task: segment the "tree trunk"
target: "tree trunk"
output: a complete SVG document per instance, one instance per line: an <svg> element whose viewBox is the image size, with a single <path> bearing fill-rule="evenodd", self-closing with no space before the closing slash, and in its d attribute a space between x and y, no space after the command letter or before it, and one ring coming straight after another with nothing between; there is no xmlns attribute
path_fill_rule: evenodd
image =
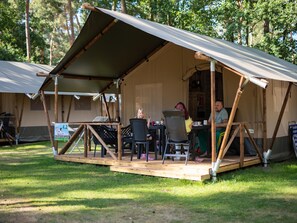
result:
<svg viewBox="0 0 297 223"><path fill-rule="evenodd" d="M68 0L68 10L69 14L70 28L70 47L73 43L75 38L74 31L73 13L72 8L72 0Z"/></svg>
<svg viewBox="0 0 297 223"><path fill-rule="evenodd" d="M26 4L25 21L25 25L26 41L27 58L27 62L31 63L31 53L30 55L31 50L30 35L29 18L29 10L30 0L26 0Z"/></svg>
<svg viewBox="0 0 297 223"><path fill-rule="evenodd" d="M51 33L50 38L50 46L49 50L50 56L49 54L50 59L49 63L50 67L53 63L53 36Z"/></svg>
<svg viewBox="0 0 297 223"><path fill-rule="evenodd" d="M264 29L264 35L268 33L269 33L269 19L265 19L264 22L263 31Z"/></svg>
<svg viewBox="0 0 297 223"><path fill-rule="evenodd" d="M79 31L80 32L82 28L80 24L79 19L76 13L75 16L76 21Z"/></svg>
<svg viewBox="0 0 297 223"><path fill-rule="evenodd" d="M113 0L112 9L112 11L116 11L118 0Z"/></svg>
<svg viewBox="0 0 297 223"><path fill-rule="evenodd" d="M127 14L126 1L125 0L121 0L121 12Z"/></svg>

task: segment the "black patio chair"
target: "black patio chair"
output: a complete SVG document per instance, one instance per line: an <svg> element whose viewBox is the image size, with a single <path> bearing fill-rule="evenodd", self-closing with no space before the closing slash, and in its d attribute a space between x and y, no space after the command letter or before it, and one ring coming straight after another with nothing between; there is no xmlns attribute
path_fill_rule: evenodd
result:
<svg viewBox="0 0 297 223"><path fill-rule="evenodd" d="M0 116L1 116L0 123L0 138L6 139L6 140L12 147L13 141L14 143L14 138L9 132L9 127L10 115L12 114L6 113L1 113Z"/></svg>
<svg viewBox="0 0 297 223"><path fill-rule="evenodd" d="M134 119L130 119L130 122L132 130L133 137L132 140L131 159L130 159L132 162L133 158L133 157L135 150L136 145L138 150L137 153L137 158L140 159L142 148L143 147L145 148L146 154L146 160L148 163L149 151L149 147L150 141L155 141L149 134L148 128L147 125L147 121L146 119L142 119L132 118ZM154 145L155 159L157 159L157 150L156 145Z"/></svg>
<svg viewBox="0 0 297 223"><path fill-rule="evenodd" d="M117 152L118 145L117 138L117 130L113 128L109 127L105 125L92 125L93 128L100 137L104 142L105 144L111 148L113 148L117 151L114 152ZM95 145L94 154L94 158L96 155L96 149L97 145L101 145L101 157L105 157L103 156L106 155L106 150L102 145L98 139L94 136L92 137Z"/></svg>
<svg viewBox="0 0 297 223"><path fill-rule="evenodd" d="M185 164L186 166L189 158L189 154L191 142L190 141L187 134L185 124L185 119L184 115L182 111L172 110L170 111L163 111L164 119L165 117L166 133L167 137L165 149L163 156L163 160L162 164L164 164L164 162L167 157L171 157L174 161L174 158L180 157L184 157L185 159ZM172 145L175 149L170 151L169 147L171 147Z"/></svg>
<svg viewBox="0 0 297 223"><path fill-rule="evenodd" d="M94 129L103 140L107 146L108 145L111 148L115 149L115 153L116 152L118 151L117 130L113 128L103 125L94 125L92 126ZM131 125L127 125L129 126L123 127L121 128L122 142L122 155L124 155L126 149L131 149L132 145L132 134ZM97 138L93 136L93 141L95 145L94 154L94 158L96 155L96 149L97 145L101 145L101 157L104 157L106 154L106 150L101 144Z"/></svg>

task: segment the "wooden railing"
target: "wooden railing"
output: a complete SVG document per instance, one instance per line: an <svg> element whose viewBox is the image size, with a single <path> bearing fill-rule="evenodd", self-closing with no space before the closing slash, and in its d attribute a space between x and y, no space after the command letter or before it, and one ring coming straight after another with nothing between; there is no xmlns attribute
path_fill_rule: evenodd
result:
<svg viewBox="0 0 297 223"><path fill-rule="evenodd" d="M90 151L91 145L91 136L93 133L93 136L97 138L100 143L106 150L109 155L115 160L121 160L122 158L122 148L121 127L121 123L93 122L79 122L75 123L73 122L68 124L73 125L77 125L79 126L69 140L60 151L58 154L60 155L65 154L70 147L80 135L83 131L84 137L84 157L88 157L88 151ZM116 156L105 143L104 141L94 129L95 128L91 127L95 125L103 125L110 126L114 127L117 131L117 135L118 157L116 157Z"/></svg>
<svg viewBox="0 0 297 223"><path fill-rule="evenodd" d="M251 134L247 126L248 123L246 122L236 122L232 123L233 128L232 133L231 135L230 133L230 137L225 147L226 148L221 148L219 149L223 149L223 158L231 145L237 134L239 133L240 141L240 167L242 167L244 163L244 130L246 134L247 134L250 141L254 147L257 152L258 155L262 162L263 160L263 158L259 148ZM225 124L218 124L217 127L225 127L227 123Z"/></svg>

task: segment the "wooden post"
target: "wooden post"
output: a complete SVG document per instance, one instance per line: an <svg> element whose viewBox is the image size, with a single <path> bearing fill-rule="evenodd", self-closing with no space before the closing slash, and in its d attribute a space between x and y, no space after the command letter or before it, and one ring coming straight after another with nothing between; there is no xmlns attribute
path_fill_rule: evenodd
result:
<svg viewBox="0 0 297 223"><path fill-rule="evenodd" d="M259 148L251 135L248 128L247 127L245 123L244 126L244 127L248 135L250 141L253 145L256 150L258 155L261 160L262 162L263 160L263 158Z"/></svg>
<svg viewBox="0 0 297 223"><path fill-rule="evenodd" d="M102 94L103 98L105 107L108 117L110 123L111 121L110 112L109 111L109 107L108 107L105 95L105 93Z"/></svg>
<svg viewBox="0 0 297 223"><path fill-rule="evenodd" d="M64 122L64 95L61 95L61 121Z"/></svg>
<svg viewBox="0 0 297 223"><path fill-rule="evenodd" d="M52 129L49 115L46 102L44 92L45 91L41 90L41 94L42 98L41 97L43 104L43 106L47 122L47 125L50 139L53 150L55 146L54 142Z"/></svg>
<svg viewBox="0 0 297 223"><path fill-rule="evenodd" d="M290 82L288 87L287 90L283 103L281 109L276 125L274 131L271 144L270 149L271 151L274 144L277 133L283 116L284 110L285 112L285 107L286 107L289 96L290 90L291 92L292 82Z"/></svg>
<svg viewBox="0 0 297 223"><path fill-rule="evenodd" d="M243 91L244 86L243 85L243 81L244 77L241 77L239 84L239 85L236 96L235 97L232 108L230 116L228 120L227 126L225 132L222 143L220 149L218 157L219 160L221 160L223 156L224 149L227 143L227 140L229 136L231 129L234 118L238 105L241 95Z"/></svg>
<svg viewBox="0 0 297 223"><path fill-rule="evenodd" d="M117 133L118 149L118 160L122 160L122 140L121 135L122 137L121 130L121 125L122 124L118 123L117 128Z"/></svg>
<svg viewBox="0 0 297 223"><path fill-rule="evenodd" d="M84 157L87 157L88 155L88 148L87 143L88 145L87 141L89 141L87 139L88 135L87 137L88 133L88 130L87 125L84 125Z"/></svg>
<svg viewBox="0 0 297 223"><path fill-rule="evenodd" d="M267 145L267 110L266 93L266 89L263 89L262 94L263 92L263 127L262 125L263 131L263 151L267 151L268 150Z"/></svg>
<svg viewBox="0 0 297 223"><path fill-rule="evenodd" d="M70 99L68 111L67 115L66 122L69 122L69 119L71 111L72 104L73 98L73 96L70 96Z"/></svg>
<svg viewBox="0 0 297 223"><path fill-rule="evenodd" d="M121 121L120 116L120 101L119 103L120 99L119 101L120 89L120 85L121 87L120 82L122 80L118 79L116 85L117 85L116 88L117 86L116 101L116 118L119 123Z"/></svg>
<svg viewBox="0 0 297 223"><path fill-rule="evenodd" d="M24 107L25 95L22 95L22 97L21 110L19 114L19 109L17 105L17 95L16 93L16 98L15 102L16 100L15 113L15 121L16 125L15 129L16 133L15 140L16 138L16 144L18 144L20 136L20 130L23 114Z"/></svg>
<svg viewBox="0 0 297 223"><path fill-rule="evenodd" d="M215 110L215 73L215 65L216 61L215 60L211 60L210 68L211 74L210 72L211 78L211 139L212 157L212 164L214 164L216 160L216 130L215 115L216 111Z"/></svg>
<svg viewBox="0 0 297 223"><path fill-rule="evenodd" d="M244 140L243 127L242 122L239 127L240 129L240 167L243 167L244 161Z"/></svg>
<svg viewBox="0 0 297 223"><path fill-rule="evenodd" d="M91 151L91 132L88 128L88 151Z"/></svg>
<svg viewBox="0 0 297 223"><path fill-rule="evenodd" d="M58 77L56 74L55 79L55 100L54 107L55 107L54 111L55 119L55 123L58 123ZM55 141L55 149L57 155L58 153L58 141Z"/></svg>

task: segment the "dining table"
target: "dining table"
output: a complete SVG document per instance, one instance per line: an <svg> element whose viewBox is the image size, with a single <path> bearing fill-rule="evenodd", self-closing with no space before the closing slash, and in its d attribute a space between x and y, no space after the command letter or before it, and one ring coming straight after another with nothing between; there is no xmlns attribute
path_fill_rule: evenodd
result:
<svg viewBox="0 0 297 223"><path fill-rule="evenodd" d="M166 141L166 137L165 132L166 126L163 124L154 124L149 126L149 131L152 132L153 130L155 136L158 137L159 143L159 154L161 155L165 149Z"/></svg>

